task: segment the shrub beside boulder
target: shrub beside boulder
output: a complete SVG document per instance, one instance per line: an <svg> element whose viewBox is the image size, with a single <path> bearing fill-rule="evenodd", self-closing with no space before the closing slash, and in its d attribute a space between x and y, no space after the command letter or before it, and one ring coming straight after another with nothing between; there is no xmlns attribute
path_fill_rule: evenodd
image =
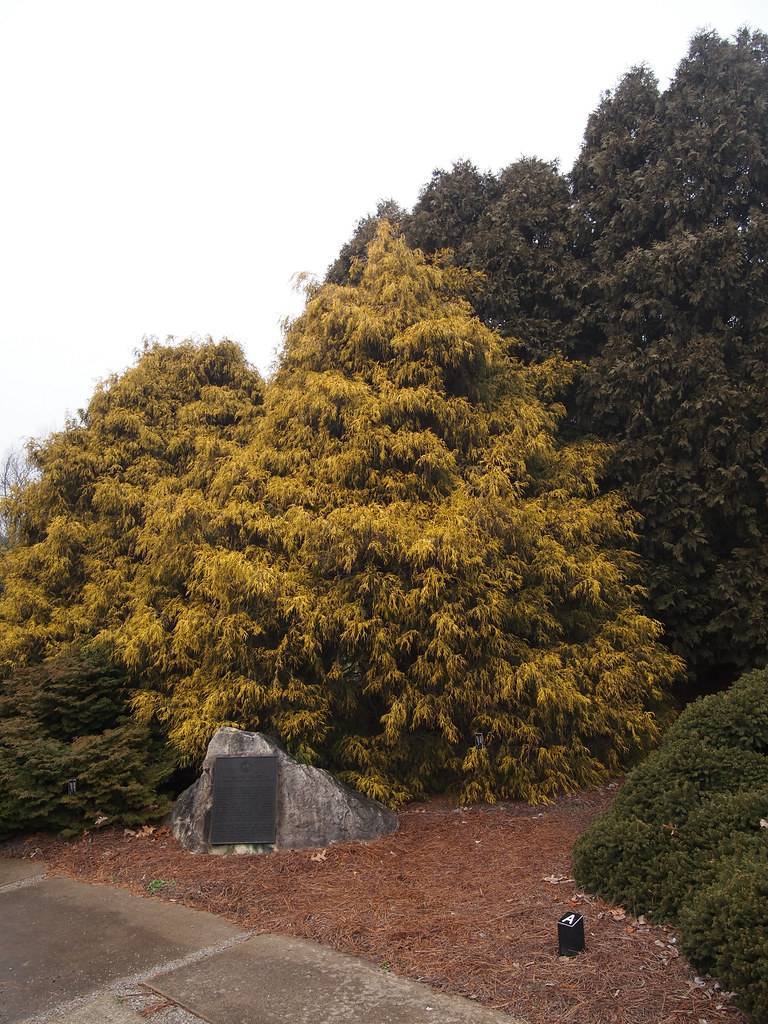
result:
<svg viewBox="0 0 768 1024"><path fill-rule="evenodd" d="M667 733L660 748L630 774L612 809L581 836L574 850L576 879L585 887L638 913L679 925L683 948L697 968L714 973L727 988L737 992L739 1005L758 1020L768 1019L768 829L761 823L768 820L768 670L756 670L742 677L729 691L700 699L688 707Z"/></svg>
<svg viewBox="0 0 768 1024"><path fill-rule="evenodd" d="M170 801L157 790L174 769L174 762L163 742L145 726L137 724L130 716L128 687L121 672L97 656L71 650L39 664L23 668L0 683L0 839L23 830L56 830L68 834L95 827L99 823L134 825L163 816Z"/></svg>

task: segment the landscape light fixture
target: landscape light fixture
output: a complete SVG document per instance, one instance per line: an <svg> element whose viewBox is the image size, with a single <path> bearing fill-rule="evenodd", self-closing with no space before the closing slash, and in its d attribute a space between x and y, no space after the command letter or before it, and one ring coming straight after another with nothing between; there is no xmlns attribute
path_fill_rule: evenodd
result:
<svg viewBox="0 0 768 1024"><path fill-rule="evenodd" d="M584 951L585 947L584 918L580 913L570 912L561 917L558 923L558 937L559 955L569 957L575 956Z"/></svg>
<svg viewBox="0 0 768 1024"><path fill-rule="evenodd" d="M77 790L77 779L73 778L67 780L67 791L68 795L74 795Z"/></svg>
<svg viewBox="0 0 768 1024"><path fill-rule="evenodd" d="M481 748L485 746L484 734L479 731L474 733L474 743L477 748Z"/></svg>

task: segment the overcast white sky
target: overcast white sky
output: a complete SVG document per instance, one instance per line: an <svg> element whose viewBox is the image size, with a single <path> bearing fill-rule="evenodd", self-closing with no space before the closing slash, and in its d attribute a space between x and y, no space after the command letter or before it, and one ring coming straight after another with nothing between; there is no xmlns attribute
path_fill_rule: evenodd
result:
<svg viewBox="0 0 768 1024"><path fill-rule="evenodd" d="M495 171L523 154L558 159L567 170L578 150L586 118L601 96L631 65L646 61L665 85L696 29L709 26L729 36L742 24L768 29L768 3L715 0L520 2L512 0L266 1L218 0L0 0L0 138L0 451L62 426L66 414L86 404L96 379L127 367L144 335L224 335L240 341L254 364L267 371L280 338L279 321L301 306L290 279L299 270L322 274L363 214L385 195L410 206L434 168L464 157Z"/></svg>

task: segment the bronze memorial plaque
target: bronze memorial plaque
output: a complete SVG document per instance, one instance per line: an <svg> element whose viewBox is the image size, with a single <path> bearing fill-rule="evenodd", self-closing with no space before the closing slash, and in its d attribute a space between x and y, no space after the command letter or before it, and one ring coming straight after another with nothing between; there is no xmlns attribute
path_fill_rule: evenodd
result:
<svg viewBox="0 0 768 1024"><path fill-rule="evenodd" d="M210 843L214 845L221 844L274 844L276 837L277 760L275 756L216 757L213 768L213 800L211 816Z"/></svg>

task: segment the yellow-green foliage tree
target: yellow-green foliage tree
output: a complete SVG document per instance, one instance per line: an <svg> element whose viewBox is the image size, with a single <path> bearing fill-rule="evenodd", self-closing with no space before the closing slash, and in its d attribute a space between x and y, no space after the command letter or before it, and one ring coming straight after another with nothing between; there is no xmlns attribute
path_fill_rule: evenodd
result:
<svg viewBox="0 0 768 1024"><path fill-rule="evenodd" d="M536 801L597 781L657 736L653 707L680 666L657 642L659 625L640 614L631 545L634 516L615 495L597 494L606 449L589 443L563 448L554 439L562 409L550 399L565 383L562 362L527 368L505 356L500 339L478 321L465 298L467 274L414 253L384 224L349 285L318 288L288 334L280 367L264 398L261 382L232 343L149 348L134 369L99 388L81 422L52 437L34 455L40 475L14 506L14 536L0 563L0 674L54 654L70 642L89 645L122 666L140 690L133 701L139 717L161 723L183 758L195 762L218 725L273 730L299 757L333 767L364 792L392 802L455 784L466 799L517 797Z"/></svg>
<svg viewBox="0 0 768 1024"><path fill-rule="evenodd" d="M253 426L261 411L262 383L257 373L248 366L239 347L231 342L196 344L189 342L177 346L147 345L136 367L101 384L81 418L33 449L32 460L39 477L15 494L8 549L0 554L0 681L22 666L55 654L70 642L87 643L96 638L99 651L113 652L123 621L131 612L135 593L142 591L147 555L148 526L156 516L194 516L206 486L221 461L252 436ZM173 549L165 553L164 593L156 595L158 612L171 618L186 599L183 566L173 576Z"/></svg>
<svg viewBox="0 0 768 1024"><path fill-rule="evenodd" d="M607 451L592 443L560 448L553 437L562 409L548 399L564 382L559 362L528 369L504 356L500 339L480 323L463 297L467 275L414 253L384 224L351 285L317 288L291 329L250 446L233 453L201 492L178 494L147 520L136 541L144 557L140 586L133 587L130 615L112 637L119 657L147 683L135 704L141 716L166 722L171 738L190 760L197 758L217 725L273 730L302 758L331 766L364 792L392 802L458 784L466 800L513 797L536 801L597 781L657 735L652 707L680 666L657 642L659 626L638 612L631 541L634 517L615 494L598 496L597 483ZM166 594L167 581L184 578L184 595Z"/></svg>

